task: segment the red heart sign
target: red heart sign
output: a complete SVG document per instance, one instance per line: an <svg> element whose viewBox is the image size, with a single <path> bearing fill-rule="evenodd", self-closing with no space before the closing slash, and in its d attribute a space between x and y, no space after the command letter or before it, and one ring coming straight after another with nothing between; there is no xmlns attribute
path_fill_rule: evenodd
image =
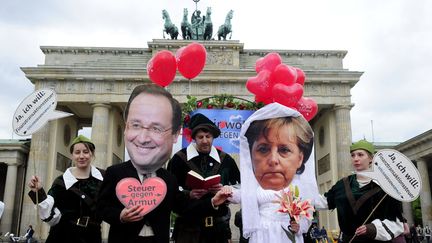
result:
<svg viewBox="0 0 432 243"><path fill-rule="evenodd" d="M287 86L289 85L280 84L280 83L274 85L272 90L274 101L279 103L288 107L294 107L303 95L303 86L297 83Z"/></svg>
<svg viewBox="0 0 432 243"><path fill-rule="evenodd" d="M117 197L122 204L127 208L132 207L136 205L140 205L142 209L140 215L143 216L150 212L154 209L162 202L165 197L167 190L166 183L162 179L158 177L154 177L144 180L142 184L136 179L129 177L130 178L125 178L119 181L116 186L116 193Z"/></svg>
<svg viewBox="0 0 432 243"><path fill-rule="evenodd" d="M227 126L227 122L225 121L220 121L218 125L220 126L218 127L222 129L225 128Z"/></svg>
<svg viewBox="0 0 432 243"><path fill-rule="evenodd" d="M307 121L309 121L317 114L318 108L318 107L315 101L311 98L302 97L298 102L295 108L302 114Z"/></svg>

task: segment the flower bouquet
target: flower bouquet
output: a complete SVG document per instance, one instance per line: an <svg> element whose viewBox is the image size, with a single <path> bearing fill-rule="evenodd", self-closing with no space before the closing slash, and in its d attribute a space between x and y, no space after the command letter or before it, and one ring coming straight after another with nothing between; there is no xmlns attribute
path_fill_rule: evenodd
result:
<svg viewBox="0 0 432 243"><path fill-rule="evenodd" d="M315 210L311 203L311 199L304 200L302 201L299 195L299 190L297 186L290 185L288 192L282 190L280 195L276 194L278 199L274 202L280 204L280 207L277 212L286 213L290 216L292 222L298 223L303 217L309 220L313 220L313 213ZM289 225L287 230L283 228L283 229L287 235L291 242L295 243L295 232L291 231L291 227Z"/></svg>

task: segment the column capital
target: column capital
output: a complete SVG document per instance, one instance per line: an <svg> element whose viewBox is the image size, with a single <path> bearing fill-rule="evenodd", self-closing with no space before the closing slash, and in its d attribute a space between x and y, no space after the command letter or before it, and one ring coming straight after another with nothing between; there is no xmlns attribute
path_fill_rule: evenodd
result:
<svg viewBox="0 0 432 243"><path fill-rule="evenodd" d="M353 106L354 108L354 104L336 104L333 106L333 110L337 110L344 109L351 110L352 108Z"/></svg>
<svg viewBox="0 0 432 243"><path fill-rule="evenodd" d="M90 103L90 105L94 108L99 107L103 107L109 109L113 106L110 105L110 103Z"/></svg>
<svg viewBox="0 0 432 243"><path fill-rule="evenodd" d="M10 163L6 162L6 163L8 167L11 166L17 166L17 167L23 164L23 163L14 162Z"/></svg>

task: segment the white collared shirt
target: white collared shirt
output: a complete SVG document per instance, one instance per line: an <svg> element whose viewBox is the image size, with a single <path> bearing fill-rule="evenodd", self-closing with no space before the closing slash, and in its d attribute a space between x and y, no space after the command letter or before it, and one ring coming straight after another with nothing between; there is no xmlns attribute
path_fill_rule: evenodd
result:
<svg viewBox="0 0 432 243"><path fill-rule="evenodd" d="M196 143L190 143L186 150L187 158L187 162L195 157L199 156L199 154L196 148ZM221 163L220 159L219 154L214 146L212 146L209 155L211 157L216 161L219 163Z"/></svg>
<svg viewBox="0 0 432 243"><path fill-rule="evenodd" d="M64 182L66 190L67 190L74 185L78 181L72 173L72 169L75 167L70 167L64 172L63 177ZM91 168L90 175L97 179L101 181L103 181L103 179L102 175L98 169L95 166L91 165Z"/></svg>

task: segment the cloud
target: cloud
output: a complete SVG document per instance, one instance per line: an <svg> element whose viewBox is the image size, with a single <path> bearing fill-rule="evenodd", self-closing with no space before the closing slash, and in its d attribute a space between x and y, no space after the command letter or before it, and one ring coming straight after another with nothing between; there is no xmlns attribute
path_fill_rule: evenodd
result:
<svg viewBox="0 0 432 243"><path fill-rule="evenodd" d="M204 12L207 7L212 7L212 19L215 31L224 21L226 14L230 9L234 9L234 16L232 20L233 38L243 43L247 49L348 50L343 67L349 70L365 72L352 91L352 101L355 105L351 111L353 137L354 141L364 136L371 138L371 119L374 125L374 140L379 141L404 141L429 129L432 114L428 107L432 102L431 88L432 84L428 77L432 55L432 2L427 0L411 2L403 0L359 1L333 0L329 1L309 0L289 2L285 0L245 1L220 0L211 2L202 0L197 5ZM149 40L162 38L163 22L161 12L163 8L168 11L173 22L179 27L183 14L183 8L189 8L189 18L196 5L193 1L150 0L65 0L61 1L49 0L34 1L14 0L2 1L0 12L0 33L7 33L0 36L0 81L2 85L0 100L0 111L4 119L0 119L0 138L11 138L11 121L14 110L23 98L33 91L33 85L25 76L19 67L33 67L44 63L44 56L40 49L43 45L66 46L126 47L146 47Z"/></svg>

